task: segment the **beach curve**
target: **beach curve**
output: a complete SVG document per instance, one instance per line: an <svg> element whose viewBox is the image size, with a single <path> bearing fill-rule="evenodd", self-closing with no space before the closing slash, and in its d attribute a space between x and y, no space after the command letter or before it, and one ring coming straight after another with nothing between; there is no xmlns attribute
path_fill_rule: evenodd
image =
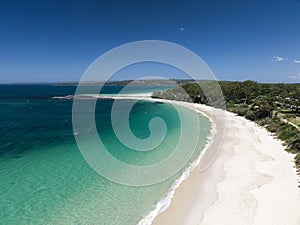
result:
<svg viewBox="0 0 300 225"><path fill-rule="evenodd" d="M300 215L298 210L300 207L300 190L298 187L297 175L294 166L293 155L286 152L281 142L276 139L264 129L254 123L232 113L226 112L226 130L220 153L211 167L203 173L200 172L198 167L194 169L188 179L182 183L176 191L169 208L163 212L154 220L152 224L157 225L180 225L184 224L191 225L236 225L240 224L247 225L263 225L267 224L278 225L287 224L296 225L300 225ZM217 118L212 118L216 124L217 132L213 142L209 148L215 148L220 142L221 137L217 134L219 130ZM203 112L211 111L210 107L193 103L184 103Z"/></svg>
<svg viewBox="0 0 300 225"><path fill-rule="evenodd" d="M158 225L180 225L184 224L191 225L235 225L242 224L248 225L283 224L300 225L300 215L297 210L300 206L300 191L298 187L298 177L294 168L293 155L286 152L282 143L265 130L249 120L226 111L226 127L219 122L217 116L211 116L213 108L208 106L192 103L152 98L148 95L128 95L122 96L97 96L97 98L126 99L133 99L154 101L180 105L195 110L209 118L213 123L216 131L213 138L207 147L206 152L209 152L216 148L220 148L220 152L211 166L202 173L201 166L201 160L185 178L174 184L168 194L156 204L149 214L144 217L138 224L143 225L149 224ZM163 200L167 200L164 206L160 204ZM224 138L222 129L226 129Z"/></svg>

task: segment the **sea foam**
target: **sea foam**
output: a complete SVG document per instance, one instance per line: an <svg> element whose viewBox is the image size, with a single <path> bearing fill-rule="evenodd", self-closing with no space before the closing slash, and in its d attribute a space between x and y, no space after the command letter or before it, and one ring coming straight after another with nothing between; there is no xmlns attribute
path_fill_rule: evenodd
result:
<svg viewBox="0 0 300 225"><path fill-rule="evenodd" d="M140 220L137 224L138 225L151 225L155 218L169 207L174 196L176 190L189 176L193 169L199 165L202 157L205 153L213 141L213 139L217 131L216 128L214 121L203 113L199 112L209 119L212 125L211 124L211 129L210 134L207 139L207 142L204 147L197 159L195 160L191 163L189 165L183 172L179 178L175 180L175 181L168 191L165 196L160 199L156 204L154 204L150 212Z"/></svg>

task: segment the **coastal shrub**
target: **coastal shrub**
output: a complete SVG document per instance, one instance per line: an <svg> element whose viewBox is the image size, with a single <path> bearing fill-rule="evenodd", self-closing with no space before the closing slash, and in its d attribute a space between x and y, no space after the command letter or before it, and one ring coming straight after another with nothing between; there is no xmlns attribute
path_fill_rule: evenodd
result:
<svg viewBox="0 0 300 225"><path fill-rule="evenodd" d="M239 115L240 116L245 116L249 110L249 109L248 105L244 104L241 104L237 107L236 105L233 109L233 112Z"/></svg>
<svg viewBox="0 0 300 225"><path fill-rule="evenodd" d="M285 119L296 118L296 115L294 114L288 113L286 114L285 114L283 118Z"/></svg>
<svg viewBox="0 0 300 225"><path fill-rule="evenodd" d="M292 143L288 146L289 151L295 154L295 153L299 153L300 151L300 141L298 140Z"/></svg>
<svg viewBox="0 0 300 225"><path fill-rule="evenodd" d="M232 100L229 101L228 102L227 100L226 105L227 110L229 108L230 109L234 108L235 104L236 103Z"/></svg>
<svg viewBox="0 0 300 225"><path fill-rule="evenodd" d="M276 133L278 128L278 126L274 123L270 123L272 124L267 124L266 126L267 130L273 133Z"/></svg>
<svg viewBox="0 0 300 225"><path fill-rule="evenodd" d="M250 120L253 121L257 119L257 116L255 112L251 110L248 110L246 113L245 117Z"/></svg>
<svg viewBox="0 0 300 225"><path fill-rule="evenodd" d="M297 136L299 132L296 128L289 124L284 124L283 126L279 126L278 131L278 137L283 140L286 141L287 141L292 138Z"/></svg>
<svg viewBox="0 0 300 225"><path fill-rule="evenodd" d="M298 166L300 166L300 153L298 153L295 157L295 161Z"/></svg>
<svg viewBox="0 0 300 225"><path fill-rule="evenodd" d="M272 118L264 118L260 120L259 119L258 123L260 126L264 126L268 124L272 123Z"/></svg>

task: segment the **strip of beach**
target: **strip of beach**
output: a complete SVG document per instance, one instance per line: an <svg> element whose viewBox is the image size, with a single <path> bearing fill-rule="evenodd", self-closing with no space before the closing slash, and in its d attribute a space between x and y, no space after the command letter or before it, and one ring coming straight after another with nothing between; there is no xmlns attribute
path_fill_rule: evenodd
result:
<svg viewBox="0 0 300 225"><path fill-rule="evenodd" d="M187 179L176 189L169 206L151 221L153 225L300 225L300 197L299 178L296 172L295 164L293 160L294 155L285 152L283 144L263 128L244 118L223 110L222 116L218 117L218 110L208 106L193 103L156 99L151 99L151 93L147 94L133 94L113 96L101 96L96 98L130 99L146 100L176 104L192 109L209 117L214 124L216 130L214 136L205 153L201 158L199 165L194 168ZM210 153L218 151L218 153L213 163L204 171L202 166L207 164L206 160L210 160ZM146 218L145 223L142 221L138 224L149 224L152 218Z"/></svg>
<svg viewBox="0 0 300 225"><path fill-rule="evenodd" d="M300 225L300 191L293 155L286 152L282 144L263 128L250 121L229 112L225 112L226 120L226 127L223 127L216 116L210 117L216 125L216 133L212 142L208 149L206 154L220 147L219 152L213 164L205 171L201 173L201 164L205 158L205 154L198 166L192 171L190 175L176 190L170 206L153 221L153 225L241 225ZM208 116L212 115L214 110L210 107L192 103L175 103L201 112Z"/></svg>
<svg viewBox="0 0 300 225"><path fill-rule="evenodd" d="M163 102L184 106L202 113L212 120L216 129L212 142L201 159L200 164L192 171L190 175L176 190L173 198L169 207L155 218L152 224L157 225L252 225L300 225L300 195L299 180L296 171L293 155L286 152L282 143L271 135L267 130L244 118L223 110L223 114L210 107L198 104L166 100L155 100ZM201 168L210 152L219 152L213 163L205 171ZM120 96L120 98L138 98L150 100L148 95L133 95L129 96Z"/></svg>

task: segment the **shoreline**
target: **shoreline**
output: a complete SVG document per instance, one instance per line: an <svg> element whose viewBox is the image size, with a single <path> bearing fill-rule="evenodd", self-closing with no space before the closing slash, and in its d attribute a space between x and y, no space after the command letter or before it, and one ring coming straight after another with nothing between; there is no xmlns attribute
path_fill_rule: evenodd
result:
<svg viewBox="0 0 300 225"><path fill-rule="evenodd" d="M211 167L203 173L200 172L200 166L196 167L191 173L189 177L176 189L175 194L169 207L155 218L152 225L179 225L183 224L192 225L215 225L250 224L261 225L270 224L275 225L290 224L295 225L300 224L300 215L298 211L300 207L300 190L298 187L298 178L293 160L293 155L286 152L282 143L263 128L252 122L229 112L225 112L227 129L221 148L220 153ZM217 132L212 144L207 151L217 147L216 143L222 143L218 134L218 123L217 118L212 118L216 124L217 128ZM191 108L196 108L201 111L207 111L210 107L191 103Z"/></svg>
<svg viewBox="0 0 300 225"><path fill-rule="evenodd" d="M205 105L160 99L153 99L148 95L129 95L120 96L88 96L94 98L126 99L145 100L182 105L203 114L210 119L216 127L216 131L212 139L205 147L205 154L201 153L199 157L200 163L193 168L187 176L178 183L174 182L170 190L137 225L180 225L184 224L191 225L225 225L246 224L263 225L268 224L277 225L288 224L295 225L300 224L300 215L297 210L300 206L300 190L298 186L298 178L293 160L293 155L286 152L282 143L273 136L266 130L253 122L229 112L221 110L226 116L226 126L222 124L219 117L211 114L217 110ZM207 170L200 166L210 152L215 152L219 147L220 151L213 163ZM166 199L170 202L166 206L162 206L160 202ZM227 129L224 136L221 134ZM196 159L193 163L197 164ZM178 180L182 178L183 174Z"/></svg>
<svg viewBox="0 0 300 225"><path fill-rule="evenodd" d="M152 93L132 94L108 95L82 95L78 96L70 95L66 96L52 97L55 99L67 99L69 100L74 98L85 99L115 99L144 100L154 102L159 102L169 104L176 104L180 106L188 108L208 118L212 125L210 133L208 137L207 142L204 147L199 156L183 171L182 175L176 179L166 194L155 203L150 211L145 214L138 222L137 225L151 225L155 219L171 205L174 195L176 191L181 185L184 181L188 179L194 169L198 167L205 154L211 145L214 141L214 137L217 132L216 124L214 120L212 119L213 115L213 111L221 111L219 110L214 110L208 107L208 110L204 111L200 111L196 109L192 103L177 101L163 99L159 99L151 98ZM211 156L209 156L207 160L211 160ZM207 170L205 168L201 170ZM206 108L207 106L202 105Z"/></svg>
<svg viewBox="0 0 300 225"><path fill-rule="evenodd" d="M214 122L206 113L197 111L197 113L198 113L208 118L212 125L211 126L210 134L207 139L207 141L205 145L201 151L199 156L193 161L190 164L183 172L180 177L176 179L166 194L160 199L159 199L155 205L153 205L153 209L136 224L139 225L151 225L156 218L163 212L168 209L171 203L173 198L176 191L184 181L188 179L193 170L199 165L202 158L205 154L214 140L214 137L217 131L216 129L216 125ZM176 104L178 103L178 105L183 106L181 102L176 102L168 100L158 99L157 103L158 102L161 102L169 104ZM146 100L152 101L156 101L156 99L148 99ZM190 107L187 108L191 109ZM167 204L162 204L165 203Z"/></svg>
<svg viewBox="0 0 300 225"><path fill-rule="evenodd" d="M174 195L172 196L171 203L167 209L160 212L151 224L158 225L165 225L170 224L175 225L188 224L200 224L197 222L203 218L205 210L217 200L217 193L215 189L210 187L210 183L213 185L222 180L224 176L220 166L216 167L214 166L216 159L213 160L213 165L208 167L201 164L206 165L207 161L210 161L213 156L208 153L215 152L223 142L224 132L226 129L226 125L221 121L217 121L220 119L216 115L224 112L221 110L212 108L208 106L191 103L177 101L163 100L161 101L171 104L178 104L182 106L187 107L200 113L207 117L212 123L214 127L214 132L212 137L205 150L200 154L198 163L188 176L175 191ZM199 180L199 178L208 181L210 181L204 184L194 182L195 180ZM219 156L220 152L217 150L217 158L221 159L221 161L225 160L227 156ZM221 120L224 120L223 116L219 116ZM187 218L188 214L194 215ZM200 189L201 194L197 193ZM200 106L201 110L198 110ZM196 207L191 207L192 205Z"/></svg>

